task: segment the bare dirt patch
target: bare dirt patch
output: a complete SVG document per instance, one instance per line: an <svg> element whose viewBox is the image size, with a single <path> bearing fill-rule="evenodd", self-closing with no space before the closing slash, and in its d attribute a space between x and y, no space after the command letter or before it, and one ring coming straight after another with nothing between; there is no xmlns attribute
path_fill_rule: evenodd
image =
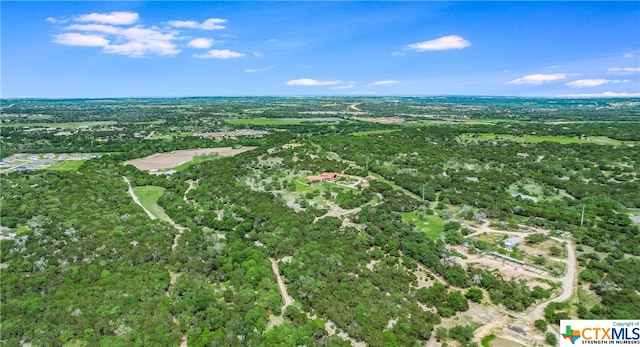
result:
<svg viewBox="0 0 640 347"><path fill-rule="evenodd" d="M242 147L238 148L224 147L218 148L191 149L187 150L179 150L166 153L159 153L148 157L132 160L125 163L126 164L130 164L141 170L152 170L169 169L190 161L195 157L201 155L205 155L216 154L220 156L233 156L243 152L257 148L255 147Z"/></svg>
<svg viewBox="0 0 640 347"><path fill-rule="evenodd" d="M634 224L636 224L640 225L640 210L634 210L634 211L629 213L629 217Z"/></svg>

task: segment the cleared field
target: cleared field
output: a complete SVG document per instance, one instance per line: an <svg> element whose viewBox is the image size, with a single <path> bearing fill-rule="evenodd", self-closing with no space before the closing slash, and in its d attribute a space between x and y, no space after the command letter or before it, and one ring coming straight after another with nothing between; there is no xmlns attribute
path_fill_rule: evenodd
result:
<svg viewBox="0 0 640 347"><path fill-rule="evenodd" d="M401 212L400 214L404 222L407 223L413 221L417 229L426 233L429 238L435 240L440 238L444 229L444 221L441 217L434 215L420 216L418 212Z"/></svg>
<svg viewBox="0 0 640 347"><path fill-rule="evenodd" d="M371 135L388 133L396 131L398 131L399 130L391 129L384 129L380 130L362 131L351 133L352 136L364 136Z"/></svg>
<svg viewBox="0 0 640 347"><path fill-rule="evenodd" d="M157 203L158 200L162 195L166 188L155 186L141 186L139 187L134 187L133 190L135 194L138 198L141 204L157 218L160 219L164 219L165 213L163 209Z"/></svg>
<svg viewBox="0 0 640 347"><path fill-rule="evenodd" d="M320 123L331 123L336 122L343 121L343 119L334 117L325 117L321 118L258 118L236 119L228 119L224 122L235 125L297 125L303 122Z"/></svg>
<svg viewBox="0 0 640 347"><path fill-rule="evenodd" d="M57 123L4 123L0 124L0 128L21 127L39 127L52 128L71 129L75 129L81 126L93 127L94 126L105 126L117 124L117 121L96 121L94 122L79 122Z"/></svg>
<svg viewBox="0 0 640 347"><path fill-rule="evenodd" d="M164 124L165 122L165 120L164 119L160 119L158 120L150 121L136 122L133 124L142 125L155 125Z"/></svg>
<svg viewBox="0 0 640 347"><path fill-rule="evenodd" d="M132 160L125 163L126 164L130 164L141 170L153 170L170 169L188 162L194 159L194 157L201 155L207 155L216 154L220 156L231 156L250 150L257 148L255 147L241 147L236 149L229 147L223 147L219 148L212 148L198 149L180 150L167 153L159 153L148 157Z"/></svg>
<svg viewBox="0 0 640 347"><path fill-rule="evenodd" d="M53 165L47 168L47 170L58 171L77 171L82 165L86 160L65 160L56 165Z"/></svg>
<svg viewBox="0 0 640 347"><path fill-rule="evenodd" d="M616 145L633 144L636 142L630 141L621 141L602 136L587 137L583 138L564 136L540 135L528 135L518 136L505 134L485 133L481 133L477 134L465 134L460 136L458 140L465 141L479 141L502 140L527 143L552 142L563 144L575 143L580 144L588 143L604 145Z"/></svg>
<svg viewBox="0 0 640 347"><path fill-rule="evenodd" d="M158 133L154 134L145 138L147 140L157 140L162 139L162 140L166 139L170 139L174 136L170 134L156 134Z"/></svg>

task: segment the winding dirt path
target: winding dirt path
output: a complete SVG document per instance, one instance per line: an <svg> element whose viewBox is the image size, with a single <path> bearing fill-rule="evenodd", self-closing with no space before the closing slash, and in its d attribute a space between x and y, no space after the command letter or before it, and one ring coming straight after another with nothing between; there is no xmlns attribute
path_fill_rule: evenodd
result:
<svg viewBox="0 0 640 347"><path fill-rule="evenodd" d="M128 186L128 191L133 201L137 204L144 210L151 220L155 220L157 218L141 204L138 198L135 194L129 180L126 176L122 176ZM178 232L174 237L174 240L172 246L172 252L175 251L179 237L180 237L186 228L177 224L168 216L162 219L172 225ZM172 271L169 271L170 277L170 284L165 293L167 297L170 297L169 292L169 288L175 284L177 279L180 275L180 273L176 273ZM180 347L188 347L188 338L185 333L181 338ZM172 320L179 328L179 321L176 316L172 316Z"/></svg>
<svg viewBox="0 0 640 347"><path fill-rule="evenodd" d="M315 218L313 223L314 223L318 220L327 217L339 217L351 214L357 213L361 211L361 207L358 207L353 209L347 210L342 208L336 204L330 201L326 201L327 205L331 208L323 215Z"/></svg>
<svg viewBox="0 0 640 347"><path fill-rule="evenodd" d="M142 205L135 193L128 178L126 176L122 176L122 177L127 184L128 186L128 192L134 202L141 207L151 220L155 220L156 218L153 214Z"/></svg>
<svg viewBox="0 0 640 347"><path fill-rule="evenodd" d="M516 313L510 312L509 314L514 315L516 319L509 319L506 314L501 318L495 321L481 327L476 331L474 341L478 341L496 329L504 328L510 321L525 326L531 326L535 320L544 319L544 309L550 302L562 302L571 298L577 285L577 259L575 246L572 240L565 240L551 236L549 238L557 242L566 244L567 254L567 259L555 259L555 260L566 264L566 272L563 277L559 278L544 275L539 277L561 282L562 293L557 296L541 302L525 311L520 313ZM499 231L490 227L488 222L478 226L477 231L467 236L472 236L484 233L505 234L525 238L532 233ZM518 337L519 342L528 345L533 341L521 336L511 336ZM548 231L536 228L532 228L539 232L548 233Z"/></svg>
<svg viewBox="0 0 640 347"><path fill-rule="evenodd" d="M289 305L293 304L294 300L287 292L286 286L283 281L278 268L277 261L272 258L268 258L271 262L273 271L276 276L277 281L281 294L284 303L281 309L283 316L286 309ZM348 340L354 347L366 347L365 342L357 341L351 337L346 333L336 328L335 323L325 318L325 330L331 335L337 335L344 339ZM315 319L318 317L314 314L312 315L306 312L307 317L310 319Z"/></svg>
<svg viewBox="0 0 640 347"><path fill-rule="evenodd" d="M574 243L570 240L565 240L551 236L550 239L560 243L566 243L567 255L567 259L556 259L557 261L567 264L567 270L564 276L560 278L553 278L549 276L542 276L542 277L561 282L563 292L558 296L540 303L532 309L528 310L526 315L533 319L544 319L544 307L551 302L560 302L568 300L572 295L577 285L577 258ZM481 225L476 232L469 235L472 236L483 233L494 233L505 234L524 238L532 234L531 233L521 232L511 232L495 230L488 226L488 222ZM548 233L548 231L535 228L539 232Z"/></svg>
<svg viewBox="0 0 640 347"><path fill-rule="evenodd" d="M184 201L188 201L187 197L187 193L191 190L195 189L197 186L198 180L194 181L192 180L188 180L186 181L189 185L189 186L183 195L183 199Z"/></svg>
<svg viewBox="0 0 640 347"><path fill-rule="evenodd" d="M567 252L568 257L566 261L567 267L566 275L561 278L563 292L561 295L541 303L536 306L531 312L530 317L534 320L544 318L544 308L548 303L555 302L562 302L568 300L572 295L577 285L577 260L576 253L573 242L561 240L555 237L550 238L559 242L566 242Z"/></svg>
<svg viewBox="0 0 640 347"><path fill-rule="evenodd" d="M284 303L281 309L283 315L288 306L292 304L295 300L289 295L288 295L286 287L279 272L277 262L274 258L269 258L271 262L273 271L276 276L277 281L281 294Z"/></svg>

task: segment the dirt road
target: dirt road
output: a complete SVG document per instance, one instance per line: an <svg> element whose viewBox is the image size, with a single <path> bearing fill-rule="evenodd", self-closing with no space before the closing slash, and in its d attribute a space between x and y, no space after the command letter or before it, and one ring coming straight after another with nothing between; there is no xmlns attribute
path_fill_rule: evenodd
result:
<svg viewBox="0 0 640 347"><path fill-rule="evenodd" d="M533 319L544 319L544 307L551 302L560 302L568 300L572 295L577 284L577 262L576 253L573 242L570 240L565 240L555 237L550 237L550 239L560 243L566 243L567 251L567 259L556 259L556 260L567 264L567 270L565 274L561 279L544 276L543 277L555 280L559 280L562 284L563 293L558 296L549 300L542 302L529 311L527 315ZM524 238L532 234L531 233L499 231L491 228L487 223L480 225L477 231L468 236L472 236L483 233L497 233ZM538 231L548 233L545 230L535 229Z"/></svg>
<svg viewBox="0 0 640 347"><path fill-rule="evenodd" d="M567 261L567 270L565 276L563 276L561 280L563 292L561 295L541 303L534 307L530 315L533 320L544 318L544 309L549 302L560 302L568 300L572 295L577 284L577 270L576 252L573 243L569 241L570 242L566 242L567 246L567 252L568 256ZM553 237L550 238L559 242L564 242L566 241Z"/></svg>
<svg viewBox="0 0 640 347"><path fill-rule="evenodd" d="M295 300L290 296L288 295L286 287L279 273L279 271L277 263L273 258L269 258L272 264L272 269L274 273L276 276L277 281L283 300L283 305L281 309L283 315L288 306L292 304Z"/></svg>
<svg viewBox="0 0 640 347"><path fill-rule="evenodd" d="M567 259L555 259L555 260L566 264L566 272L562 278L554 278L543 275L539 277L561 282L562 293L554 298L541 302L522 313L514 314L513 312L509 313L516 316L513 322L521 326L532 326L534 321L540 319L544 319L544 309L550 302L562 302L571 298L577 285L577 259L574 244L571 240L565 240L555 237L549 238L560 243L566 243L567 253ZM477 341L494 330L505 326L510 320L505 317L494 322L484 326L476 331ZM468 236L486 233L497 233L524 238L532 234L531 233L499 231L489 227L488 222L479 226L476 232ZM512 338L518 337L520 343L527 345L532 342L521 336L516 336L512 334ZM536 228L532 228L539 232L548 233L548 231Z"/></svg>
<svg viewBox="0 0 640 347"><path fill-rule="evenodd" d="M151 220L155 220L157 218L141 204L138 198L135 194L129 181L127 177L122 176L128 186L128 191L133 201L141 207L149 217ZM177 244L178 239L186 228L179 225L175 223L172 219L167 216L164 220L171 224L178 232L174 237L174 240L172 246L172 251L175 251ZM180 275L181 274L169 271L170 277L170 286L173 286ZM188 347L187 340L188 340L187 335L183 335L180 343L180 347ZM174 323L179 326L179 321L177 317L173 316L172 319ZM166 295L169 296L169 290L167 287Z"/></svg>
<svg viewBox="0 0 640 347"><path fill-rule="evenodd" d="M189 187L188 187L183 195L183 200L185 201L189 200L187 198L187 193L191 190L196 188L198 181L187 180L186 182L189 184Z"/></svg>
<svg viewBox="0 0 640 347"><path fill-rule="evenodd" d="M140 206L149 217L151 220L155 220L156 218L153 214L142 205L138 198L135 194L130 183L130 182L127 177L123 176L122 177L127 184L128 186L128 192L135 203Z"/></svg>

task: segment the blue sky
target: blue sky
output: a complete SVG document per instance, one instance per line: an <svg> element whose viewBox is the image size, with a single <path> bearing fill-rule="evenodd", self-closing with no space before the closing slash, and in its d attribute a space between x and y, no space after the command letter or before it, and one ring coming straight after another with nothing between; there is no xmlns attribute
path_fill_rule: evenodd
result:
<svg viewBox="0 0 640 347"><path fill-rule="evenodd" d="M640 1L615 2L359 2L179 2L165 1L143 2L51 2L1 1L1 96L7 97L88 97L319 95L483 95L502 96L640 96Z"/></svg>

